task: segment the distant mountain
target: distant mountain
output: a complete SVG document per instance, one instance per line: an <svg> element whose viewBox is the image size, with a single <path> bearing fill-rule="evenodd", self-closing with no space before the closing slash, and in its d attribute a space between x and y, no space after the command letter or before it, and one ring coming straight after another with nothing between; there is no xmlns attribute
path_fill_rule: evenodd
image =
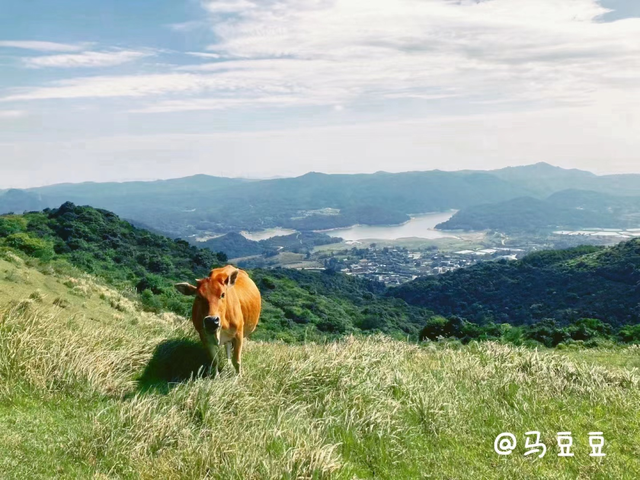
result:
<svg viewBox="0 0 640 480"><path fill-rule="evenodd" d="M178 179L148 182L64 184L19 191L0 192L0 212L29 210L36 208L54 207L66 201L108 209L121 216L172 236L186 238L197 234L235 232L243 230L256 230L279 226L305 231L344 227L356 224L376 225L399 224L408 220L410 214L465 209L481 205L503 203L522 197L542 200L559 191L578 188L609 195L640 195L640 175L600 176L577 170L566 170L543 163L488 172L463 171L459 172L444 172L440 171L346 175L311 173L295 178L260 180L246 180L199 175Z"/></svg>
<svg viewBox="0 0 640 480"><path fill-rule="evenodd" d="M96 198L125 197L134 197L183 193L201 193L251 182L250 180L202 175L192 176L174 179L150 181L113 182L102 183L96 182L87 182L75 184L67 183L35 188L27 191L36 192L47 198L53 199L57 197L81 198L90 197Z"/></svg>
<svg viewBox="0 0 640 480"><path fill-rule="evenodd" d="M531 254L520 261L484 262L478 265L437 276L420 278L389 291L389 295L400 298L413 305L428 308L442 315L457 315L480 324L490 321L520 325L534 323L545 318L553 318L562 321L570 321L581 318L596 318L614 325L637 324L640 320L640 238L610 248L596 247L583 247L567 250L544 251Z"/></svg>
<svg viewBox="0 0 640 480"><path fill-rule="evenodd" d="M349 226L355 224L382 225L403 223L409 219L408 214L462 208L480 203L501 201L519 195L521 190L488 173L432 171L391 174L383 172L369 175L329 175L313 173L294 178L255 181L199 176L182 179L153 182L99 183L60 185L31 189L26 192L39 195L45 207L54 207L65 201L108 209L126 218L143 223L152 229L183 238L205 232L221 233L244 230L254 230L279 226L308 231ZM326 209L336 210L335 214L329 215L322 213Z"/></svg>
<svg viewBox="0 0 640 480"><path fill-rule="evenodd" d="M449 220L437 226L437 228L447 230L481 230L490 229L509 233L524 232L534 232L553 229L616 228L640 227L640 197L624 197L590 191L576 190L566 190L554 194L544 200L528 197L523 197L493 204L479 205L460 210Z"/></svg>
<svg viewBox="0 0 640 480"><path fill-rule="evenodd" d="M32 211L44 209L47 203L47 202L43 200L41 195L18 189L10 189L1 194L0 195L0 213L7 213L11 212L18 213L22 213L26 211Z"/></svg>
<svg viewBox="0 0 640 480"><path fill-rule="evenodd" d="M585 185L590 185L598 182L601 178L592 173L575 169L565 169L542 162L533 165L516 167L509 167L502 169L491 171L492 174L514 185L518 185L524 191L540 197L545 197L555 192L573 188L584 188ZM638 184L640 187L640 180Z"/></svg>
<svg viewBox="0 0 640 480"><path fill-rule="evenodd" d="M507 168L491 171L490 173L522 189L523 193L528 192L538 197L547 197L553 193L565 190L576 189L586 190L615 195L625 195L636 196L640 195L640 175L636 174L598 176L592 173L576 169L565 169L542 162L533 165Z"/></svg>

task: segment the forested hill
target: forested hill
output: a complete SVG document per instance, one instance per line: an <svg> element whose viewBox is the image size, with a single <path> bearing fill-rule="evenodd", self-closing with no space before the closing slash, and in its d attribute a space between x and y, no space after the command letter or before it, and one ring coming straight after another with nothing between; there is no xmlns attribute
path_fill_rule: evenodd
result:
<svg viewBox="0 0 640 480"><path fill-rule="evenodd" d="M579 247L574 249L533 253L519 261L488 262L435 277L420 278L399 287L390 290L389 295L402 299L413 305L427 307L443 315L458 315L477 323L492 321L497 323L530 324L546 318L551 318L561 321L571 321L581 318L597 318L615 326L640 323L640 239L635 239L610 248L592 247Z"/></svg>
<svg viewBox="0 0 640 480"><path fill-rule="evenodd" d="M190 315L192 299L178 294L173 283L195 280L209 274L210 269L225 264L227 255L195 247L180 239L173 240L135 227L108 211L66 203L59 208L20 215L0 216L0 254L8 249L28 256L41 263L44 271L64 272L73 267L92 274L125 292L141 302L145 309L156 312L170 310L186 317ZM288 341L325 338L357 332L382 332L404 338L408 335L416 338L425 322L433 313L419 307L413 307L398 299L386 297L384 285L363 280L337 273L314 273L283 269L274 271L254 270L250 272L263 294L263 312L257 338L276 338Z"/></svg>
<svg viewBox="0 0 640 480"><path fill-rule="evenodd" d="M481 230L490 229L510 233L533 232L557 229L610 228L640 228L640 196L619 196L584 190L566 190L555 193L544 200L531 197L522 197L492 204L490 203L468 207L459 211L450 219L436 227L447 230L459 229L466 230Z"/></svg>

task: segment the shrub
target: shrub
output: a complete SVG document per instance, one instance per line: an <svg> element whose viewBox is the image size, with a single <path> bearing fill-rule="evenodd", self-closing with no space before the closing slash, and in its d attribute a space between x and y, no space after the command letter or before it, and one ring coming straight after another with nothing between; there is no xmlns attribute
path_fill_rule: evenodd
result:
<svg viewBox="0 0 640 480"><path fill-rule="evenodd" d="M54 254L53 245L46 240L32 237L25 233L20 232L12 234L6 237L4 241L6 246L19 250L33 257L39 258L46 261L52 258Z"/></svg>
<svg viewBox="0 0 640 480"><path fill-rule="evenodd" d="M17 233L25 231L27 226L27 222L25 218L21 216L12 215L8 215L0 218L0 237L5 237Z"/></svg>
<svg viewBox="0 0 640 480"><path fill-rule="evenodd" d="M624 327L619 331L618 336L621 341L627 343L636 343L640 342L640 324L635 325L628 325Z"/></svg>
<svg viewBox="0 0 640 480"><path fill-rule="evenodd" d="M427 323L420 333L420 341L428 340L435 340L439 337L449 338L450 337L463 338L463 329L465 326L465 321L459 317L454 316L447 319L447 318L440 316L432 316L427 322ZM470 332L474 327L469 327Z"/></svg>
<svg viewBox="0 0 640 480"><path fill-rule="evenodd" d="M573 340L580 340L587 341L599 337L608 338L612 332L612 326L597 319L591 319L587 318L578 320L567 328L567 332Z"/></svg>
<svg viewBox="0 0 640 480"><path fill-rule="evenodd" d="M539 322L529 327L528 328L525 333L525 338L529 340L533 340L542 344L550 348L554 347L570 338L569 332L559 327L554 319L544 319Z"/></svg>

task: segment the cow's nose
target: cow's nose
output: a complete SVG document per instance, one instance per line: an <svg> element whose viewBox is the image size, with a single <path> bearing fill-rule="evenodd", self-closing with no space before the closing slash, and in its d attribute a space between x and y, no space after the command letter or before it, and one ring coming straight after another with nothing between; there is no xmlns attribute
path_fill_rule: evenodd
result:
<svg viewBox="0 0 640 480"><path fill-rule="evenodd" d="M204 324L205 330L212 332L216 331L220 326L220 317L218 316L208 316L204 318Z"/></svg>

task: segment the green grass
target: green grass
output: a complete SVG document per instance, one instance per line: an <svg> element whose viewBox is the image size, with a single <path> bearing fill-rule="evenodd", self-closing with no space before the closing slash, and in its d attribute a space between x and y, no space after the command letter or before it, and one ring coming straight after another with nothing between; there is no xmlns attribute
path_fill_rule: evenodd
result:
<svg viewBox="0 0 640 480"><path fill-rule="evenodd" d="M631 347L609 348L581 349L573 351L565 351L561 353L573 360L583 361L590 364L597 365L604 365L623 368L640 370L640 346Z"/></svg>
<svg viewBox="0 0 640 480"><path fill-rule="evenodd" d="M639 348L568 352L537 351L494 343L415 345L382 337L352 338L324 345L249 342L244 357L244 377L236 378L228 367L219 379L197 375L206 360L188 321L175 316L141 313L127 297L85 277L79 280L44 274L19 263L0 260L0 478L264 479L325 478L419 478L456 479L479 478L640 478L640 375L634 367L640 358ZM543 459L524 458L524 432L538 429L549 451ZM493 450L494 437L505 431L515 433L519 444L513 455L500 458ZM558 431L573 431L575 458L559 458L554 438ZM589 457L588 432L603 431L607 442L603 460Z"/></svg>

